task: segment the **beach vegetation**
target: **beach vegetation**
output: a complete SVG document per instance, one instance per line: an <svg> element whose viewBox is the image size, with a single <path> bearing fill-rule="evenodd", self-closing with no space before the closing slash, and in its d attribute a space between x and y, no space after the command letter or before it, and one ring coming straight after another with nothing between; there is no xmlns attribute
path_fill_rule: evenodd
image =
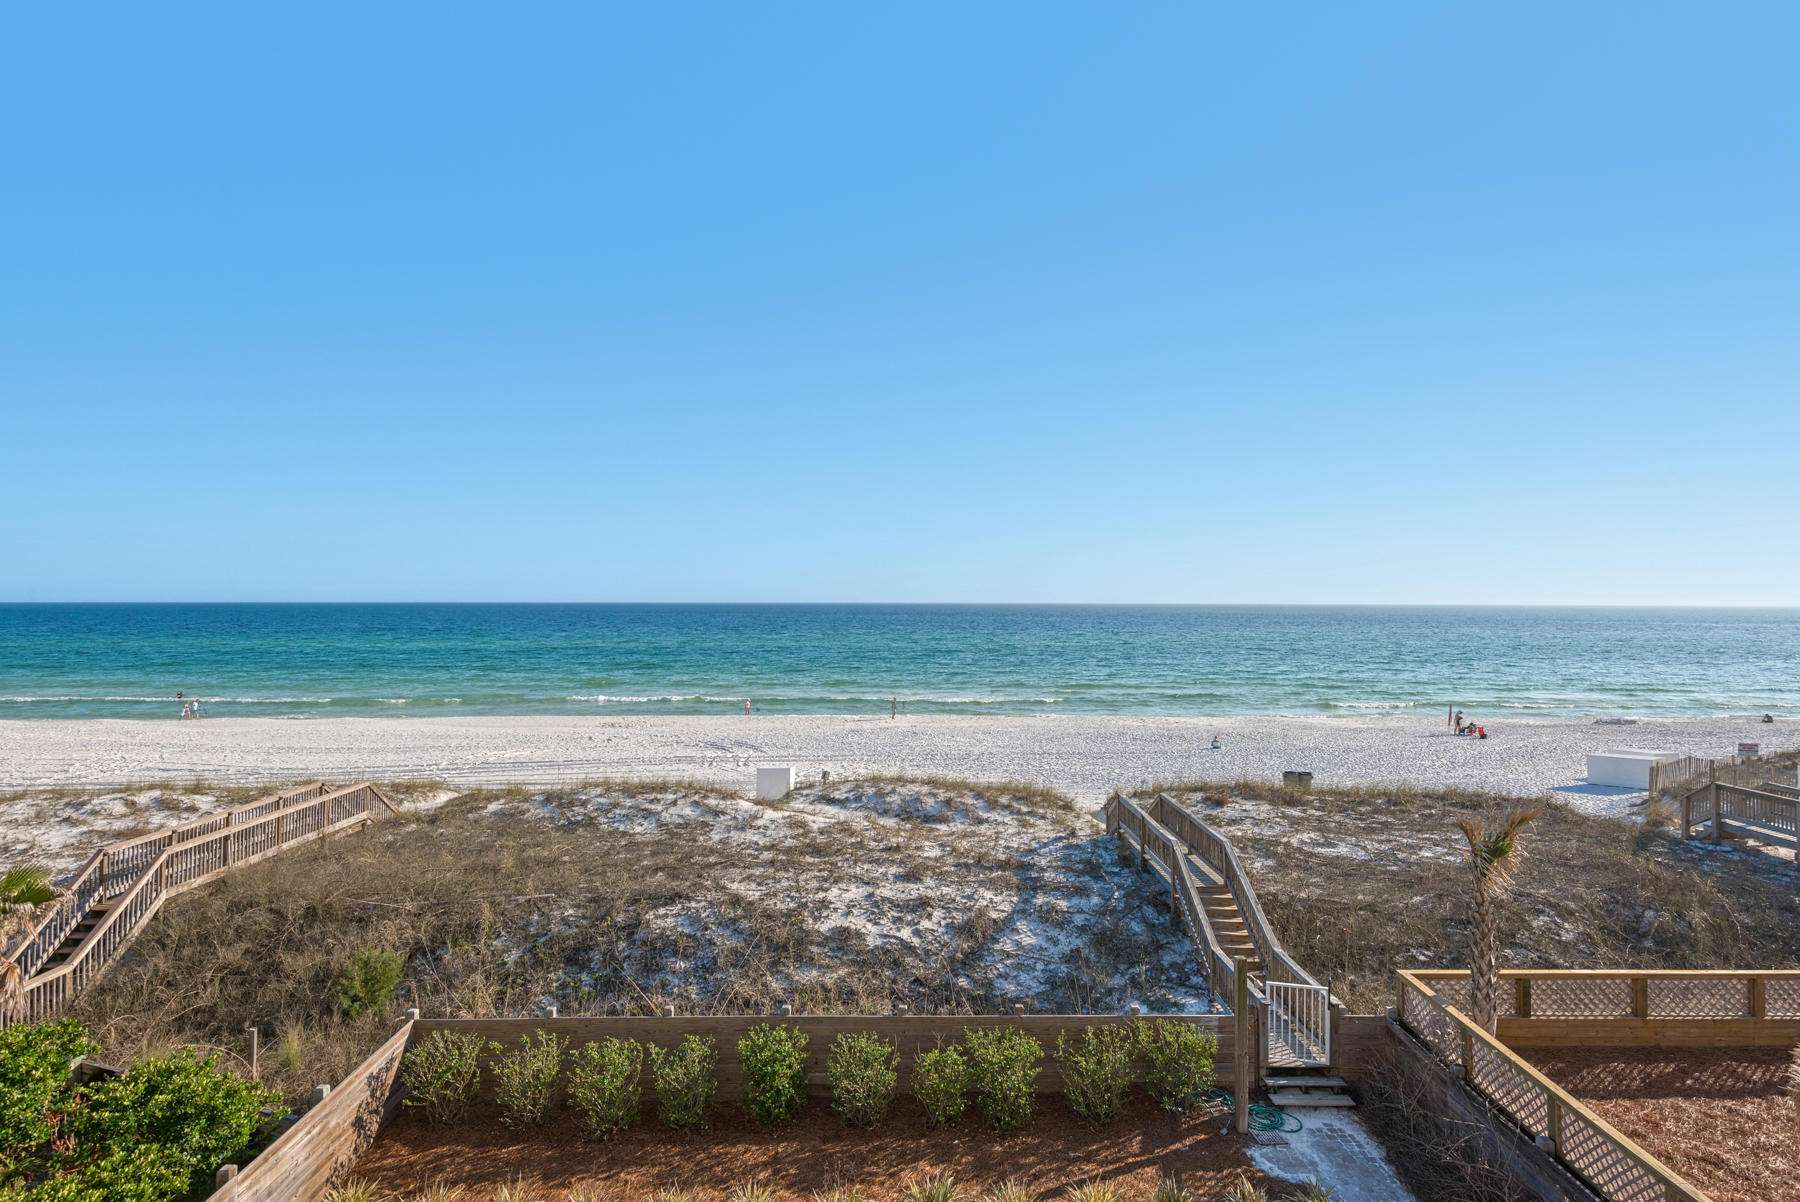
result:
<svg viewBox="0 0 1800 1202"><path fill-rule="evenodd" d="M24 864L10 867L0 872L0 905L42 906L53 900L58 895L50 884L51 873L49 867L39 864Z"/></svg>
<svg viewBox="0 0 1800 1202"><path fill-rule="evenodd" d="M1015 1026L965 1028L963 1044L969 1067L969 1078L977 1108L996 1131L1016 1131L1030 1121L1036 1098L1035 1081L1041 1070L1043 1047L1037 1039Z"/></svg>
<svg viewBox="0 0 1800 1202"><path fill-rule="evenodd" d="M949 1173L938 1173L917 1178L905 1184L901 1191L902 1202L958 1202L960 1194L955 1177Z"/></svg>
<svg viewBox="0 0 1800 1202"><path fill-rule="evenodd" d="M1219 1041L1212 1032L1200 1030L1193 1024L1167 1019L1137 1019L1132 1026L1133 1039L1143 1063L1143 1083L1150 1097L1165 1111L1178 1115L1190 1113L1204 1105L1216 1084L1215 1060Z"/></svg>
<svg viewBox="0 0 1800 1202"><path fill-rule="evenodd" d="M1150 1202L1195 1202L1192 1196L1180 1183L1177 1177L1170 1173L1163 1173L1150 1197Z"/></svg>
<svg viewBox="0 0 1800 1202"><path fill-rule="evenodd" d="M1073 1185L1065 1191L1064 1202L1121 1202L1117 1187L1110 1182L1096 1178Z"/></svg>
<svg viewBox="0 0 1800 1202"><path fill-rule="evenodd" d="M718 1056L714 1036L688 1034L673 1048L651 1046L649 1052L660 1117L664 1124L674 1130L708 1127L718 1087L717 1074Z"/></svg>
<svg viewBox="0 0 1800 1202"><path fill-rule="evenodd" d="M429 1124L447 1125L462 1122L472 1109L481 1080L483 1057L487 1049L486 1041L477 1035L440 1029L431 1033L406 1051L402 1059L400 1074L406 1089L405 1105L418 1109Z"/></svg>
<svg viewBox="0 0 1800 1202"><path fill-rule="evenodd" d="M1528 807L1511 810L1500 822L1491 828L1472 815L1459 819L1457 826L1467 845L1463 859L1469 876L1470 924L1471 1018L1491 1034L1496 1030L1499 980L1497 900L1512 888L1523 856L1519 838L1526 825L1539 818L1539 811Z"/></svg>
<svg viewBox="0 0 1800 1202"><path fill-rule="evenodd" d="M928 1126L946 1129L957 1124L966 1108L970 1065L959 1047L949 1046L928 1050L916 1058L912 1078L912 1090L924 1109Z"/></svg>
<svg viewBox="0 0 1800 1202"><path fill-rule="evenodd" d="M495 1083L494 1097L503 1125L516 1128L541 1125L547 1122L552 1112L555 1091L568 1041L558 1036L538 1030L533 1035L521 1037L519 1048L504 1052L500 1044L490 1044L490 1051L501 1053L491 1066Z"/></svg>
<svg viewBox="0 0 1800 1202"><path fill-rule="evenodd" d="M1086 1026L1078 1037L1070 1039L1065 1031L1057 1036L1057 1055L1064 1083L1064 1093L1072 1112L1085 1121L1097 1124L1111 1122L1119 1116L1133 1080L1133 1041L1131 1029L1122 1025Z"/></svg>
<svg viewBox="0 0 1800 1202"><path fill-rule="evenodd" d="M1223 1196L1222 1202L1271 1202L1270 1196L1261 1186L1251 1182L1247 1178L1241 1177Z"/></svg>
<svg viewBox="0 0 1800 1202"><path fill-rule="evenodd" d="M635 1040L608 1037L597 1043L587 1043L571 1056L567 1072L567 1094L569 1103L582 1127L592 1136L606 1137L628 1129L639 1121L645 1053L644 1045Z"/></svg>
<svg viewBox="0 0 1800 1202"><path fill-rule="evenodd" d="M898 1053L890 1041L872 1032L843 1032L834 1040L827 1059L827 1078L831 1094L831 1106L848 1127L871 1127L883 1118L895 1096L898 1080Z"/></svg>
<svg viewBox="0 0 1800 1202"><path fill-rule="evenodd" d="M1010 1177L1002 1182L984 1191L978 1202L1038 1202L1036 1193L1022 1181L1015 1177Z"/></svg>
<svg viewBox="0 0 1800 1202"><path fill-rule="evenodd" d="M798 1115L805 1102L806 1090L805 1065L809 1036L797 1027L784 1024L759 1024L750 1028L738 1041L737 1048L744 1077L742 1104L747 1115L760 1126L766 1127L789 1121Z"/></svg>
<svg viewBox="0 0 1800 1202"><path fill-rule="evenodd" d="M273 1090L219 1069L216 1055L202 1058L188 1049L141 1061L123 1074L79 1082L63 1068L57 1087L46 1101L33 1082L44 1125L23 1132L35 1142L0 1150L1 1177L38 1183L30 1192L31 1199L125 1199L134 1202L165 1202L209 1189L216 1168L251 1146L265 1127L264 1109L276 1100ZM68 1030L59 1028L48 1041L59 1051L70 1046Z"/></svg>
<svg viewBox="0 0 1800 1202"><path fill-rule="evenodd" d="M397 997L404 967L404 958L400 953L375 947L364 947L356 950L339 976L335 1003L345 1016L355 1018L372 1011L381 1011L391 1006Z"/></svg>

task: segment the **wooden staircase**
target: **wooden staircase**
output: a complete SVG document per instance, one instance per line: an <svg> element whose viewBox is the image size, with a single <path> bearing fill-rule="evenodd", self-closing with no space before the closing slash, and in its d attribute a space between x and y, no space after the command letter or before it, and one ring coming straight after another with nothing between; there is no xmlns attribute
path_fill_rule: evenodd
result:
<svg viewBox="0 0 1800 1202"><path fill-rule="evenodd" d="M102 847L65 886L62 901L47 908L34 927L0 951L5 963L0 982L10 979L19 986L0 995L0 1027L51 1018L67 1009L81 992L97 984L168 897L202 885L229 871L303 843L362 828L375 817L376 807L399 812L377 786L367 782L335 790L317 782Z"/></svg>
<svg viewBox="0 0 1800 1202"><path fill-rule="evenodd" d="M39 968L38 972L48 972L59 967L73 957L81 946L99 925L111 908L108 903L100 903L89 910Z"/></svg>
<svg viewBox="0 0 1800 1202"><path fill-rule="evenodd" d="M1222 950L1230 957L1243 957L1248 963L1248 972L1257 978L1263 974L1264 966L1243 916L1230 888L1217 873L1197 857L1190 857L1190 864L1198 880L1196 890L1209 923L1218 939Z"/></svg>

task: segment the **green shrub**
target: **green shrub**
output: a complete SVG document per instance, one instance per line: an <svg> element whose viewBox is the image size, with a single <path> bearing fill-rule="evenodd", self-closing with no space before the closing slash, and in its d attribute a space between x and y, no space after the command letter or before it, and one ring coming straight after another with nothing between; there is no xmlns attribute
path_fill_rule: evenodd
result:
<svg viewBox="0 0 1800 1202"><path fill-rule="evenodd" d="M521 1037L520 1049L503 1054L493 1066L496 1081L495 1098L504 1125L514 1128L541 1125L547 1121L552 1110L555 1087L566 1048L566 1040L539 1030L532 1036ZM491 1051L502 1052L502 1045L492 1044Z"/></svg>
<svg viewBox="0 0 1800 1202"><path fill-rule="evenodd" d="M1224 1195L1223 1202L1271 1202L1268 1193L1259 1186L1249 1182L1247 1178L1240 1177L1239 1181Z"/></svg>
<svg viewBox="0 0 1800 1202"><path fill-rule="evenodd" d="M377 1193L378 1188L374 1182L365 1178L353 1177L326 1193L325 1202L379 1202L382 1196Z"/></svg>
<svg viewBox="0 0 1800 1202"><path fill-rule="evenodd" d="M600 1043L587 1043L571 1057L567 1077L568 1098L583 1128L593 1136L606 1136L628 1129L640 1119L641 1084L645 1054L644 1046L636 1040L608 1037Z"/></svg>
<svg viewBox="0 0 1800 1202"><path fill-rule="evenodd" d="M1030 1120L1035 1100L1035 1082L1043 1055L1042 1043L1019 1028L1008 1027L966 1028L964 1044L977 1107L997 1131L1012 1131L1022 1127Z"/></svg>
<svg viewBox="0 0 1800 1202"><path fill-rule="evenodd" d="M168 1202L188 1194L194 1173L178 1154L167 1148L146 1146L125 1148L109 1152L87 1164L44 1182L35 1189L18 1196L28 1202ZM0 1190L0 1198L8 1197Z"/></svg>
<svg viewBox="0 0 1800 1202"><path fill-rule="evenodd" d="M164 1153L139 1166L145 1175L162 1179L179 1173L184 1183L180 1192L208 1190L218 1165L232 1160L248 1145L262 1123L262 1108L280 1101L277 1091L216 1069L216 1056L200 1059L187 1049L171 1055L140 1062L121 1077L96 1081L84 1087L82 1104L72 1108L65 1117L59 1142L68 1141L73 1149L66 1163L77 1163L98 1151L101 1160L86 1171L93 1173L115 1172L121 1181L136 1178L131 1151L148 1147Z"/></svg>
<svg viewBox="0 0 1800 1202"><path fill-rule="evenodd" d="M667 1126L677 1129L703 1128L708 1125L717 1090L717 1069L718 1057L714 1037L689 1034L672 1050L654 1046L649 1049L660 1117Z"/></svg>
<svg viewBox="0 0 1800 1202"><path fill-rule="evenodd" d="M832 1096L832 1108L849 1127L865 1127L877 1123L885 1114L896 1092L898 1055L891 1043L873 1032L845 1033L837 1035L827 1059L827 1074Z"/></svg>
<svg viewBox="0 0 1800 1202"><path fill-rule="evenodd" d="M66 1019L52 1022L12 1026L0 1031L0 1179L6 1176L8 1167L25 1159L39 1145L53 1137L51 1114L54 1100L69 1087L69 1061L98 1051L78 1022Z"/></svg>
<svg viewBox="0 0 1800 1202"><path fill-rule="evenodd" d="M1336 1202L1336 1195L1332 1190L1313 1179L1302 1185L1299 1190L1290 1196L1290 1202Z"/></svg>
<svg viewBox="0 0 1800 1202"><path fill-rule="evenodd" d="M1057 1052L1063 1074L1065 1095L1074 1114L1087 1122L1099 1124L1118 1118L1132 1081L1132 1031L1123 1025L1087 1026L1078 1039L1071 1041L1061 1032L1057 1038Z"/></svg>
<svg viewBox="0 0 1800 1202"><path fill-rule="evenodd" d="M965 1109L968 1078L968 1064L960 1049L953 1046L923 1053L916 1061L913 1074L913 1090L926 1112L928 1123L932 1127L947 1128L956 1125Z"/></svg>
<svg viewBox="0 0 1800 1202"><path fill-rule="evenodd" d="M400 1074L406 1090L405 1105L420 1108L428 1122L437 1125L456 1123L466 1118L473 1104L481 1080L481 1060L487 1046L481 1036L438 1029L407 1051L402 1060Z"/></svg>
<svg viewBox="0 0 1800 1202"><path fill-rule="evenodd" d="M804 1104L806 1092L805 1058L810 1036L797 1028L785 1025L760 1024L750 1028L738 1042L737 1047L744 1074L743 1106L750 1118L759 1125L768 1126L791 1120L798 1115Z"/></svg>
<svg viewBox="0 0 1800 1202"><path fill-rule="evenodd" d="M371 947L356 950L347 966L340 972L334 1002L347 1017L356 1018L367 1012L384 1010L396 1000L404 966L404 958L400 953Z"/></svg>
<svg viewBox="0 0 1800 1202"><path fill-rule="evenodd" d="M1134 1038L1144 1062L1144 1082L1147 1092L1164 1109L1175 1114L1185 1114L1200 1106L1216 1084L1214 1061L1217 1050L1217 1039L1212 1033L1199 1030L1191 1024L1167 1019L1139 1019L1133 1025Z"/></svg>

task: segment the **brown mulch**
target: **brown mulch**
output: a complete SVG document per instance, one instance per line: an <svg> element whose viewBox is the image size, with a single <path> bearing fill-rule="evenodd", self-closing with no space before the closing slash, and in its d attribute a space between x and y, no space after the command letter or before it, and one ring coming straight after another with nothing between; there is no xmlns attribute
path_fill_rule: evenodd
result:
<svg viewBox="0 0 1800 1202"><path fill-rule="evenodd" d="M1783 1049L1590 1049L1573 1050L1525 1049L1519 1053L1636 1143L1718 1202L1800 1202L1800 1127L1787 1083L1791 1053Z"/></svg>
<svg viewBox="0 0 1800 1202"><path fill-rule="evenodd" d="M523 1177L546 1202L560 1202L572 1186L583 1185L614 1195L644 1197L657 1190L687 1188L714 1202L738 1184L760 1180L782 1198L804 1199L817 1192L852 1186L870 1202L896 1198L907 1181L947 1171L955 1176L965 1197L1014 1177L1044 1198L1077 1183L1100 1179L1113 1183L1125 1199L1147 1199L1162 1175L1173 1174L1197 1199L1216 1199L1242 1176L1254 1182L1269 1181L1246 1158L1247 1137L1220 1133L1227 1120L1222 1112L1178 1122L1146 1100L1134 1100L1119 1121L1097 1129L1075 1120L1057 1098L1045 1099L1025 1130L1005 1135L994 1134L973 1112L950 1131L930 1131L904 1098L884 1122L869 1130L849 1130L817 1101L795 1122L772 1132L757 1130L732 1107L722 1105L709 1132L681 1133L662 1128L649 1111L635 1128L607 1142L586 1140L565 1115L549 1126L518 1133L500 1126L491 1109L456 1128L431 1128L410 1111L391 1122L353 1171L404 1200L438 1182L468 1186L474 1202Z"/></svg>

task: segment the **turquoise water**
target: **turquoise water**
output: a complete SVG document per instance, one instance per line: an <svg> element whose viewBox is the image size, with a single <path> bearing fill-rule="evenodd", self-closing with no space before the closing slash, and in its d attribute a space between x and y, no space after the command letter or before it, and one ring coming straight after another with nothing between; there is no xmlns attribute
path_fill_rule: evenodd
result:
<svg viewBox="0 0 1800 1202"><path fill-rule="evenodd" d="M0 718L175 718L177 690L206 699L208 716L741 713L746 697L766 713L884 713L895 696L908 712L1171 714L1353 714L1458 705L1520 715L1704 715L1800 711L1800 610L1740 610L1159 606L539 605L0 605Z"/></svg>

